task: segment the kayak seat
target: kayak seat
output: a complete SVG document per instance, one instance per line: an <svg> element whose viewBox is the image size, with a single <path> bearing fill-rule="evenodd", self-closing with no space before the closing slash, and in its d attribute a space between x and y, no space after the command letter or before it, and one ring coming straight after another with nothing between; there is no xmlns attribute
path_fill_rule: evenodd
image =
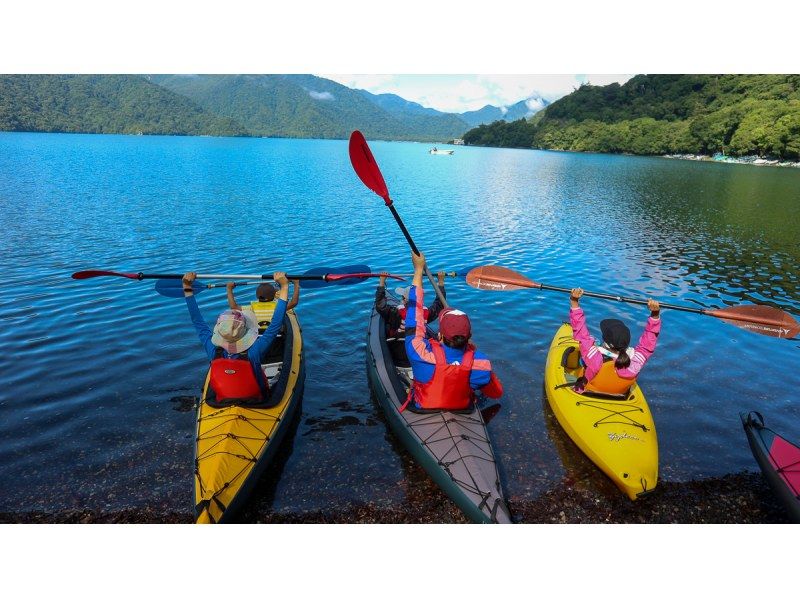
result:
<svg viewBox="0 0 800 598"><path fill-rule="evenodd" d="M566 348L562 356L561 363L562 367L566 370L575 370L581 367L580 356L579 350L574 345Z"/></svg>

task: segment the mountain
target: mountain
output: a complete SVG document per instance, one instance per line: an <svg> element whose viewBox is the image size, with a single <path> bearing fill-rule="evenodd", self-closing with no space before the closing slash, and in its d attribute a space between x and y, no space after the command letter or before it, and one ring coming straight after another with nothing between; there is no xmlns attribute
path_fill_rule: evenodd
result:
<svg viewBox="0 0 800 598"><path fill-rule="evenodd" d="M497 123L472 129L464 136L466 143L482 145L506 145L580 151L644 154L693 153L709 155L718 152L734 155L756 155L785 159L800 159L800 75L638 75L622 85L595 86L585 85L554 103L530 120L515 121L511 127Z"/></svg>
<svg viewBox="0 0 800 598"><path fill-rule="evenodd" d="M387 98L352 89L330 80L310 75L149 75L149 80L191 100L210 112L233 119L240 123L253 135L284 137L328 138L347 138L352 130L359 129L369 137L387 139L441 141L460 136L470 127L455 116L428 110L417 104L415 108L397 96Z"/></svg>
<svg viewBox="0 0 800 598"><path fill-rule="evenodd" d="M0 130L19 131L145 134L208 135L238 136L246 134L245 129L231 120L210 114L185 98L134 75L0 75Z"/></svg>
<svg viewBox="0 0 800 598"><path fill-rule="evenodd" d="M487 105L478 110L461 113L460 117L468 123L470 127L474 127L484 124L488 124L500 120L508 122L514 121L523 118L527 118L548 106L549 102L537 94L535 94L530 97L507 107L499 107Z"/></svg>

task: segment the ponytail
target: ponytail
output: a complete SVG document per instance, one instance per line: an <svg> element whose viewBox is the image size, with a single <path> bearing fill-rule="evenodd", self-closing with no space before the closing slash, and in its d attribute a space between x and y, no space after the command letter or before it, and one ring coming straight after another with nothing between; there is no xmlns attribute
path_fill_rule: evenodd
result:
<svg viewBox="0 0 800 598"><path fill-rule="evenodd" d="M631 361L626 349L622 349L624 350L620 350L616 359L614 365L617 370L626 368L630 366Z"/></svg>

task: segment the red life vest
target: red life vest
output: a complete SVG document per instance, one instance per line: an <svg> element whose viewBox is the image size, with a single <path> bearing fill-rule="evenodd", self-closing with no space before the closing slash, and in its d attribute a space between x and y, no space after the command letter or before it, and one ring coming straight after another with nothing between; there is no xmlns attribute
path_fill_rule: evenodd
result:
<svg viewBox="0 0 800 598"><path fill-rule="evenodd" d="M244 353L245 357L236 359L232 358L215 357L211 362L209 385L215 394L214 401L239 401L260 402L269 398L269 385L261 369L263 388L259 383L251 363Z"/></svg>
<svg viewBox="0 0 800 598"><path fill-rule="evenodd" d="M398 309L398 313L400 317L400 324L398 330L391 329L387 332L387 336L391 338L396 337L401 334L405 332L405 321L407 313L407 306L401 306L396 309ZM429 311L427 307L423 307L423 315L426 324L429 316Z"/></svg>
<svg viewBox="0 0 800 598"><path fill-rule="evenodd" d="M420 383L415 380L413 386L413 399L424 409L437 409L456 410L467 409L472 405L473 393L470 383L470 376L474 359L475 347L469 344L460 364L447 364L444 350L438 341L431 339L430 343L435 360L434 374L428 383Z"/></svg>
<svg viewBox="0 0 800 598"><path fill-rule="evenodd" d="M625 395L635 383L636 379L628 379L620 377L617 373L613 360L606 360L603 364L595 376L585 384L585 390L609 394Z"/></svg>

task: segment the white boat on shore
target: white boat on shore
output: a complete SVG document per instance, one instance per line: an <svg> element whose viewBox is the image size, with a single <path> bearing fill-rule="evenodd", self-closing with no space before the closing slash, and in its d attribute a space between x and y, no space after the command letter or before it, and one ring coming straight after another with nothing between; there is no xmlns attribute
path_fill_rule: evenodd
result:
<svg viewBox="0 0 800 598"><path fill-rule="evenodd" d="M455 150L445 150L434 147L434 148L430 149L428 153L435 155L451 155L453 154Z"/></svg>

